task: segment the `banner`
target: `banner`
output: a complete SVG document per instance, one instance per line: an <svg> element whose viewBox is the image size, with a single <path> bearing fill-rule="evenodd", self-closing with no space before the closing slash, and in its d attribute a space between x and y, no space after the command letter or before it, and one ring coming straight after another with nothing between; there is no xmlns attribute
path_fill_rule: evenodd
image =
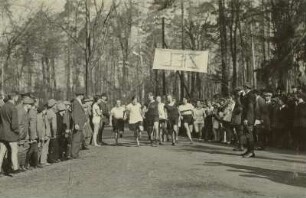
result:
<svg viewBox="0 0 306 198"><path fill-rule="evenodd" d="M208 51L200 51L182 50L164 49L156 48L155 51L154 61L153 65L153 69L160 70L166 70L187 71L196 72L207 73L208 57Z"/></svg>

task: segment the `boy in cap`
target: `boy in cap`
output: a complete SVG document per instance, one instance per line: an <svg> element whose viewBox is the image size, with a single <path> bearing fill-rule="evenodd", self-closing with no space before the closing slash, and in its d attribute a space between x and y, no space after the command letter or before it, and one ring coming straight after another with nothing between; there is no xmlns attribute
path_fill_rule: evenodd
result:
<svg viewBox="0 0 306 198"><path fill-rule="evenodd" d="M32 107L33 103L34 105L34 101L33 99L29 97L25 97L22 101L22 108L19 108L18 111L18 117L20 133L19 139L20 138L18 151L19 162L21 169L25 170L27 168L26 165L26 155L30 147L28 140L29 135L28 133L30 121L29 116L29 112Z"/></svg>

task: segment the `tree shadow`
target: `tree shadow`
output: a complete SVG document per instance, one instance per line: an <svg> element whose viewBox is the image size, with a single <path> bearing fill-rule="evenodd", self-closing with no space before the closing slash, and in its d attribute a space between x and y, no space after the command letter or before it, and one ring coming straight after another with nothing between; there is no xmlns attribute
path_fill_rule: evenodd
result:
<svg viewBox="0 0 306 198"><path fill-rule="evenodd" d="M210 166L225 166L230 167L235 169L230 169L227 171L242 173L240 176L242 177L255 178L261 178L268 179L274 182L288 185L293 186L306 188L306 173L296 172L287 171L281 170L276 170L257 167L242 165L226 163L218 162L206 162L205 165Z"/></svg>

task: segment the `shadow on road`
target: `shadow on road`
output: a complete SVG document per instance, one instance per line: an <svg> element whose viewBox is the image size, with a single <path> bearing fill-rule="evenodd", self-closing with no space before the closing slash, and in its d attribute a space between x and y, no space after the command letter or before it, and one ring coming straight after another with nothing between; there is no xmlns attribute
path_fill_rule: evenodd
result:
<svg viewBox="0 0 306 198"><path fill-rule="evenodd" d="M222 147L218 146L218 147L211 145L213 146L207 145L209 146L203 145L184 145L184 149L183 147L182 151L197 152L202 152L210 154L228 155L231 156L238 156L242 153L240 152L236 152L231 150L231 148L226 147ZM283 162L296 163L305 164L306 162L306 161L280 158L270 157L266 157L259 154L263 151L258 151L256 157L256 159L271 160L279 161Z"/></svg>
<svg viewBox="0 0 306 198"><path fill-rule="evenodd" d="M263 178L268 179L274 182L275 182L292 186L301 187L306 188L306 175L305 173L293 172L289 171L277 170L268 169L257 167L242 165L226 163L218 162L206 162L205 165L212 166L225 166L230 167L235 169L233 170L229 170L227 171L235 172L244 173L240 175L241 177L258 178Z"/></svg>

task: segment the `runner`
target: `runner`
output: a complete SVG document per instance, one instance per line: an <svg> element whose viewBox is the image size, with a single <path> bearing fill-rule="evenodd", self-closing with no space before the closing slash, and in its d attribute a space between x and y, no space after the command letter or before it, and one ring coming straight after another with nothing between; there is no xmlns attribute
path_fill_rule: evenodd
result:
<svg viewBox="0 0 306 198"><path fill-rule="evenodd" d="M182 115L181 118L183 125L186 131L186 132L191 144L193 144L192 137L191 138L191 133L193 130L193 116L194 106L192 104L188 103L188 99L184 97L183 100L183 104L179 106L179 110L181 115Z"/></svg>
<svg viewBox="0 0 306 198"><path fill-rule="evenodd" d="M118 144L118 139L119 133L121 138L124 131L124 117L125 107L121 105L121 101L119 100L116 101L116 105L115 107L111 109L110 116L110 126L113 126L114 136L116 144L117 146Z"/></svg>
<svg viewBox="0 0 306 198"><path fill-rule="evenodd" d="M148 94L148 98L149 102L146 106L146 111L145 116L147 128L148 135L150 136L151 147L155 145L153 143L155 139L155 141L156 145L158 140L160 141L159 143L161 146L161 139L159 133L159 117L158 106L158 102L154 100L154 97L152 93L151 92Z"/></svg>
<svg viewBox="0 0 306 198"><path fill-rule="evenodd" d="M202 131L204 127L204 121L206 116L205 111L205 109L204 109L201 101L199 99L197 102L196 108L194 110L194 129L197 134L198 134L198 138L200 142L202 139Z"/></svg>
<svg viewBox="0 0 306 198"><path fill-rule="evenodd" d="M130 130L134 132L134 136L138 147L140 146L140 142L139 141L141 134L143 130L143 119L141 105L138 101L136 96L135 95L132 99L132 101L126 108L126 113L128 114L129 120L129 126Z"/></svg>
<svg viewBox="0 0 306 198"><path fill-rule="evenodd" d="M101 125L101 120L102 112L99 106L99 104L101 101L100 95L99 97L98 95L94 97L94 102L92 108L92 120L94 131L92 141L94 146L101 146L98 143L97 138L98 140L98 135Z"/></svg>
<svg viewBox="0 0 306 198"><path fill-rule="evenodd" d="M172 143L173 147L177 142L178 138L178 126L180 114L175 102L175 101L172 96L173 95L168 95L167 98L168 104L165 105L166 112L167 114L168 123L167 124L168 128L168 132L172 134Z"/></svg>
<svg viewBox="0 0 306 198"><path fill-rule="evenodd" d="M167 138L167 141L169 141L169 137L168 137L166 120L167 119L166 114L165 105L162 101L160 96L158 96L157 95L156 100L158 104L159 121L159 125L160 141L163 142L164 142L164 137L166 134Z"/></svg>

